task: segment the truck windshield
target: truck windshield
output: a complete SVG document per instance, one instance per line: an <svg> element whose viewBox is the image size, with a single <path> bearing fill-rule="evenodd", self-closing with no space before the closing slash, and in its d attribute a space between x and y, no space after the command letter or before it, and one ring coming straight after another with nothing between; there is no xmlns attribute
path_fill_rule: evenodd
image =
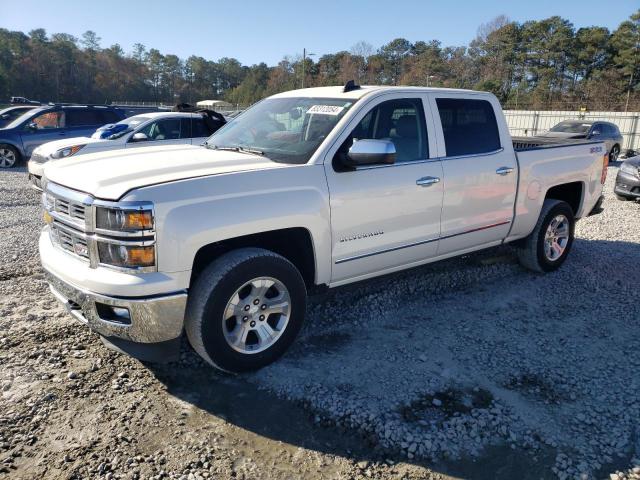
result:
<svg viewBox="0 0 640 480"><path fill-rule="evenodd" d="M564 121L559 123L549 130L553 132L574 133L587 133L592 125L588 123L574 122L570 122Z"/></svg>
<svg viewBox="0 0 640 480"><path fill-rule="evenodd" d="M303 97L305 98L274 98L263 100L227 124L211 136L205 144L208 148L219 149L235 149L264 155L272 160L285 163L302 164L308 162L318 147L353 104L354 100Z"/></svg>

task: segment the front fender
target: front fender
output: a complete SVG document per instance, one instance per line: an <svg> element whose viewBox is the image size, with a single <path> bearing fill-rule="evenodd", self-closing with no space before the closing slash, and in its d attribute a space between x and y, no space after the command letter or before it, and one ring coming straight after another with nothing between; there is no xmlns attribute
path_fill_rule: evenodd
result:
<svg viewBox="0 0 640 480"><path fill-rule="evenodd" d="M144 199L154 201L157 227L158 266L160 271L171 272L190 270L197 252L203 247L212 243L248 235L287 228L304 228L310 233L314 251L316 283L329 283L331 273L330 268L331 248L328 192L322 165L303 165L277 169L247 172L198 178L140 189L125 199Z"/></svg>

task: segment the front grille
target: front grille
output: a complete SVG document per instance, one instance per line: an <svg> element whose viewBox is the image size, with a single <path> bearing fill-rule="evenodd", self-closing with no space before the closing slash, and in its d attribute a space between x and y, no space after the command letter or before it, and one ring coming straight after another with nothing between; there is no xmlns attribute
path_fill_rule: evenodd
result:
<svg viewBox="0 0 640 480"><path fill-rule="evenodd" d="M104 244L149 246L155 244L155 231L136 233L95 229L95 216L97 208L116 209L122 206L117 202L108 202L95 199L89 195L49 182L46 186L46 190L43 196L43 203L46 212L44 218L49 225L49 230L51 241L55 248L63 250L88 263L90 268L97 268L101 263L99 253L99 247ZM156 271L155 265L151 267L119 267L115 265L104 265L112 269L141 272L146 271ZM152 209L152 204L148 202L133 202L128 204L127 208L136 210L139 208L148 210Z"/></svg>
<svg viewBox="0 0 640 480"><path fill-rule="evenodd" d="M53 222L50 227L51 237L52 241L62 249L80 257L88 259L89 257L89 252L87 240L80 233L76 233L72 230L62 226L56 222Z"/></svg>
<svg viewBox="0 0 640 480"><path fill-rule="evenodd" d="M86 211L86 206L80 203L75 202L57 197L52 197L51 201L52 203L52 210L67 217L74 220L74 223L80 222L84 224Z"/></svg>

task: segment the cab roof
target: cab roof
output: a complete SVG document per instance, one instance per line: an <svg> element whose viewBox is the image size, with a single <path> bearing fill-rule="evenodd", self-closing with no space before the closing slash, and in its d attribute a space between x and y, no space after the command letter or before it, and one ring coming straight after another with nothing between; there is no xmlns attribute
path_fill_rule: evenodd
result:
<svg viewBox="0 0 640 480"><path fill-rule="evenodd" d="M420 92L473 93L480 93L472 90L444 88L404 86L365 86L367 85L344 92L344 86L338 86L318 87L299 89L280 93L273 96L275 98L299 97L322 98L333 98L358 99L372 93L384 91L388 92L399 91L405 92L410 91Z"/></svg>

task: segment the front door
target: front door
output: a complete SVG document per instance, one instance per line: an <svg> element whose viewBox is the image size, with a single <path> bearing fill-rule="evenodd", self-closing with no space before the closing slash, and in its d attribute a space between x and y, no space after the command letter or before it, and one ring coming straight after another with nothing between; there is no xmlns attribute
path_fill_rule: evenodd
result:
<svg viewBox="0 0 640 480"><path fill-rule="evenodd" d="M189 119L174 117L172 118L166 118L151 122L136 130L131 135L126 147L131 148L150 146L185 144L191 144L191 139L184 136L181 121L189 122ZM137 133L142 133L148 138L144 141L133 141L133 136Z"/></svg>
<svg viewBox="0 0 640 480"><path fill-rule="evenodd" d="M506 237L510 229L513 216L518 174L515 156L512 145L501 145L501 138L509 138L507 127L501 116L494 114L498 104L471 96L440 96L434 94L431 98L431 107L436 113L435 117L438 133L442 139L439 143L443 148L440 152L446 185L442 206L441 237L437 255L443 255L498 243Z"/></svg>
<svg viewBox="0 0 640 480"><path fill-rule="evenodd" d="M430 158L429 152L436 150L424 116L425 104L421 95L404 95L394 94L377 99L350 123L355 126L343 143L333 162L325 161L330 197L332 236L332 284L368 276L426 260L436 254L440 229L440 214L444 184L440 160ZM395 164L360 167L350 171L342 169L336 161L340 152L344 152L353 141L359 139L387 139L393 142L397 151Z"/></svg>
<svg viewBox="0 0 640 480"><path fill-rule="evenodd" d="M22 126L21 138L26 156L30 157L34 149L40 145L48 142L62 139L66 137L65 121L63 111L48 111L35 116Z"/></svg>

